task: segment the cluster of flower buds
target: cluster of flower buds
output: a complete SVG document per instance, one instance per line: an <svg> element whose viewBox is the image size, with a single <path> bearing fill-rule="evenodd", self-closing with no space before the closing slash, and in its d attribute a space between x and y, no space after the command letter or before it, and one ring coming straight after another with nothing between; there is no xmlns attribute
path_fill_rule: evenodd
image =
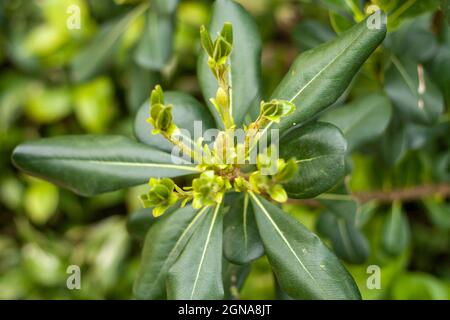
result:
<svg viewBox="0 0 450 320"><path fill-rule="evenodd" d="M265 154L259 154L257 158L257 166L258 170L252 173L249 178L250 189L257 193L266 193L274 200L281 203L286 201L288 197L286 192L281 184L294 177L298 169L297 163L294 158L287 161L280 159L272 159L271 154L273 148L268 148ZM262 174L266 171L272 171L275 173L271 175Z"/></svg>
<svg viewBox="0 0 450 320"><path fill-rule="evenodd" d="M217 175L212 171L206 171L201 174L199 178L194 179L192 185L192 193L193 199L192 206L195 208L200 208L204 206L216 205L222 202L224 195L226 191L232 188L231 184L228 179Z"/></svg>
<svg viewBox="0 0 450 320"><path fill-rule="evenodd" d="M176 203L178 199L179 199L174 190L175 188L175 184L172 180L168 178L158 179L151 178L149 182L150 190L147 194L143 194L140 198L142 203L145 208L154 207L152 212L155 217L162 215L165 211Z"/></svg>

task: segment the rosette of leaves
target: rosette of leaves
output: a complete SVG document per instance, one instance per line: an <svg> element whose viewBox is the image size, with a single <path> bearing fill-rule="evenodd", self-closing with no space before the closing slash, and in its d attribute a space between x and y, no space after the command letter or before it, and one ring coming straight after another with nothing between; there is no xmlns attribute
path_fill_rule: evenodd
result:
<svg viewBox="0 0 450 320"><path fill-rule="evenodd" d="M219 299L235 295L240 286L233 279L242 279L240 271L248 272L247 265L264 254L268 257L281 289L294 299L359 299L360 294L354 281L338 259L319 238L276 204L289 198L313 198L331 188L345 176L346 141L341 131L333 125L314 121L315 117L339 98L364 62L384 39L386 30L384 25L378 29L370 29L364 20L335 39L299 56L268 102L261 100L261 39L252 17L238 4L230 0L217 0L214 6L210 26L201 30L201 38L204 51L199 57L198 74L200 85L208 108L189 95L178 92L164 92L158 87L153 91L150 104L146 103L137 114L135 125L136 141L121 136L64 136L31 141L17 147L12 156L14 164L26 173L43 178L82 195L91 195L146 183L151 177L150 190L142 199L145 205L156 208L158 217L150 226L145 239L140 270L134 286L135 297L142 299ZM171 143L195 158L195 150L187 148L174 138L180 127L192 133L194 120L201 121L204 129L217 128L224 131L244 127L250 142L261 136L248 134L253 129L279 129L279 160L272 163L279 171L269 177L260 173L269 163L266 150L260 150L257 165L245 170L233 164L222 165L214 162L220 153L219 142L227 140L225 135L219 136L212 149L202 146L210 155L208 163L193 164L184 158L170 155ZM237 153L249 150L250 144L234 148ZM228 269L230 263L238 267Z"/></svg>

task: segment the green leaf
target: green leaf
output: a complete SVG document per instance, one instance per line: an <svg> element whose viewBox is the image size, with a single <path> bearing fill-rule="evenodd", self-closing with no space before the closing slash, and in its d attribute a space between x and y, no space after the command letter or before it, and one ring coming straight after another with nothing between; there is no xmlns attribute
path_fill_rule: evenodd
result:
<svg viewBox="0 0 450 320"><path fill-rule="evenodd" d="M295 198L312 198L332 188L345 174L345 156L347 145L345 139L339 129L332 125L327 123L316 123L306 126L294 129L280 141L280 156L284 159L295 157L299 168L295 176L290 181L285 184L285 188L289 196Z"/></svg>
<svg viewBox="0 0 450 320"><path fill-rule="evenodd" d="M257 228L252 206L249 200L248 194L234 198L229 210L226 214L224 220L224 256L231 262L238 264L247 264L263 255L264 250Z"/></svg>
<svg viewBox="0 0 450 320"><path fill-rule="evenodd" d="M352 264L363 264L368 258L370 253L368 240L355 225L355 224L342 218L338 218L333 214L329 212L324 212L319 217L318 222L318 230L326 237L330 239L334 250L338 257Z"/></svg>
<svg viewBox="0 0 450 320"><path fill-rule="evenodd" d="M222 259L223 264L222 267L222 271L223 283L225 294L224 298L228 300L229 299L237 299L244 284L251 269L249 264L242 265L238 265L231 263L225 259Z"/></svg>
<svg viewBox="0 0 450 320"><path fill-rule="evenodd" d="M144 32L138 44L135 54L135 59L138 64L146 69L155 70L161 70L168 62L172 54L174 29L172 16L166 15L162 15L150 9L147 14L146 24L144 30Z"/></svg>
<svg viewBox="0 0 450 320"><path fill-rule="evenodd" d="M295 299L360 299L359 291L353 279L334 254L324 245L318 237L307 229L294 218L285 213L279 208L263 198L251 194L251 199L254 206L258 228L270 263L281 287L289 296Z"/></svg>
<svg viewBox="0 0 450 320"><path fill-rule="evenodd" d="M153 6L154 4L154 9L160 14L170 14L174 13L178 4L179 0L153 0L152 3Z"/></svg>
<svg viewBox="0 0 450 320"><path fill-rule="evenodd" d="M441 0L441 8L444 13L445 16L449 25L450 25L450 0Z"/></svg>
<svg viewBox="0 0 450 320"><path fill-rule="evenodd" d="M425 206L427 215L435 227L439 229L446 230L450 230L450 205L445 203L438 202L437 200L431 199L425 199L423 202Z"/></svg>
<svg viewBox="0 0 450 320"><path fill-rule="evenodd" d="M134 294L137 299L164 299L166 296L166 280L169 269L175 262L182 252L191 236L198 228L207 215L212 215L211 210L207 209L195 210L191 206L187 206L164 215L152 226L147 234L143 248L141 262L140 270L136 279L133 290Z"/></svg>
<svg viewBox="0 0 450 320"><path fill-rule="evenodd" d="M385 84L385 89L387 94L397 109L402 113L403 117L411 121L427 125L433 124L437 122L439 117L443 110L444 103L442 94L436 86L431 80L422 66L410 60L405 58L401 60L394 56L392 58L392 64L386 73Z"/></svg>
<svg viewBox="0 0 450 320"><path fill-rule="evenodd" d="M383 94L377 93L361 98L341 107L339 107L328 112L320 120L331 123L341 129L348 143L348 153L363 145L374 140L382 135L386 129L390 121L392 109L389 99Z"/></svg>
<svg viewBox="0 0 450 320"><path fill-rule="evenodd" d="M57 188L53 185L41 180L33 179L30 185L25 192L23 200L24 208L27 214L31 221L36 224L41 225L45 224L56 212L58 208L59 200L59 192Z"/></svg>
<svg viewBox="0 0 450 320"><path fill-rule="evenodd" d="M450 297L448 287L445 282L429 274L417 272L408 272L400 275L396 278L391 290L393 299L400 300L448 300Z"/></svg>
<svg viewBox="0 0 450 320"><path fill-rule="evenodd" d="M393 202L391 213L387 216L383 226L382 236L382 240L383 248L385 252L392 256L397 256L401 254L407 247L409 243L410 237L410 233L409 224L407 219L402 211L401 204L397 202Z"/></svg>
<svg viewBox="0 0 450 320"><path fill-rule="evenodd" d="M315 20L304 20L295 26L293 33L293 38L294 42L300 49L304 50L308 50L317 47L323 43L331 40L335 37L335 33L326 25Z"/></svg>
<svg viewBox="0 0 450 320"><path fill-rule="evenodd" d="M220 205L217 205L213 212L208 212L198 229L192 236L177 261L169 270L167 282L168 299L198 300L215 299L223 299L224 293L222 274L222 234L223 214L220 209Z"/></svg>
<svg viewBox="0 0 450 320"><path fill-rule="evenodd" d="M396 32L390 33L385 40L386 47L390 48L399 56L407 56L416 61L425 62L435 57L438 47L438 42L436 36L431 30L433 22L433 17L430 15L424 15L407 22L405 22Z"/></svg>
<svg viewBox="0 0 450 320"><path fill-rule="evenodd" d="M137 112L144 102L148 99L149 95L149 88L153 88L160 81L158 73L156 72L149 71L143 68L139 67L136 63L132 63L128 70L126 91L127 105L128 109L134 114ZM150 107L147 105L147 109Z"/></svg>
<svg viewBox="0 0 450 320"><path fill-rule="evenodd" d="M87 46L73 59L70 67L72 79L76 82L84 81L97 74L103 70L108 63L110 63L115 52L118 47L120 38L134 21L148 9L148 3L143 3L132 10L125 15L105 24L94 37L88 46Z"/></svg>
<svg viewBox="0 0 450 320"><path fill-rule="evenodd" d="M45 124L54 123L67 117L72 111L70 91L67 87L47 88L39 84L31 85L28 92L26 93L25 110L26 115L34 121L40 124Z"/></svg>
<svg viewBox="0 0 450 320"><path fill-rule="evenodd" d="M201 121L202 129L203 132L208 129L215 128L214 121L208 110L193 97L184 93L167 91L169 92L164 92L164 98L167 105L173 105L172 111L173 121L179 129L185 129L190 132L192 141L194 138L194 121ZM173 150L173 145L167 141L160 135L152 135L153 126L146 121L149 116L150 102L148 99L140 108L135 117L134 129L136 138L145 144L162 150L169 151Z"/></svg>
<svg viewBox="0 0 450 320"><path fill-rule="evenodd" d="M147 233L150 228L154 223L156 219L152 216L152 210L148 208L143 208L134 212L128 217L126 227L127 225L127 230L131 236L133 236L136 240L143 241ZM166 214L170 214L168 211Z"/></svg>
<svg viewBox="0 0 450 320"><path fill-rule="evenodd" d="M307 121L336 101L343 93L364 62L384 39L387 27L383 24L380 29L369 29L365 20L343 33L336 39L304 53L298 57L285 77L273 94L271 98L287 100L293 102L297 107L295 112L281 121L279 128L283 131L303 122Z"/></svg>
<svg viewBox="0 0 450 320"><path fill-rule="evenodd" d="M118 136L73 135L36 140L19 145L13 152L12 159L17 167L27 173L44 179L83 195L92 195L146 183L150 177L173 177L197 173L199 171L192 166L184 165L182 160L161 151L153 149L124 137ZM179 164L173 164L174 159L179 160Z"/></svg>
<svg viewBox="0 0 450 320"><path fill-rule="evenodd" d="M243 8L240 4L230 0L217 0L214 5L213 12L210 25L208 29L210 34L213 36L220 32L224 22L228 22L232 23L234 36L233 43L233 50L230 57L231 80L230 83L232 87L232 113L237 125L240 125L243 121L245 116L252 110L252 116L257 117L259 110L259 102L262 88L261 83L261 72L260 68L261 50L261 40L258 28L252 17ZM206 101L208 101L208 106L215 118L217 123L221 123L219 115L216 109L209 101L210 98L215 97L217 89L217 83L208 66L206 53L202 52L198 61L198 76L203 95Z"/></svg>
<svg viewBox="0 0 450 320"><path fill-rule="evenodd" d="M444 96L447 105L450 105L450 44L447 44L440 47L434 59L431 63L431 74L433 77L433 79L439 87Z"/></svg>

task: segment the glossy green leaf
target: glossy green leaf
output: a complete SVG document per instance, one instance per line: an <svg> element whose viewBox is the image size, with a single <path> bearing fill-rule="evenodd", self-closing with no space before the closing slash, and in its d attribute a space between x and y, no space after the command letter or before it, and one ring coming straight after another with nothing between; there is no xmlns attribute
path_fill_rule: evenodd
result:
<svg viewBox="0 0 450 320"><path fill-rule="evenodd" d="M166 280L169 269L176 261L185 247L192 234L196 231L206 215L212 215L211 210L206 209L196 210L189 206L170 212L168 212L159 219L150 229L146 236L142 254L140 270L136 279L133 290L134 294L137 299L164 299L166 296Z"/></svg>
<svg viewBox="0 0 450 320"><path fill-rule="evenodd" d="M128 217L126 227L127 225L127 230L131 236L137 240L142 241L144 240L148 231L155 221L156 220L152 214L152 209L148 208L143 208L134 212Z"/></svg>
<svg viewBox="0 0 450 320"><path fill-rule="evenodd" d="M392 109L389 99L383 94L373 94L354 101L350 103L327 112L321 120L331 123L338 127L343 133L348 143L348 153L363 145L374 140L382 135L386 129L390 121Z"/></svg>
<svg viewBox="0 0 450 320"><path fill-rule="evenodd" d="M361 66L383 40L386 32L386 27L383 23L380 29L370 29L364 20L332 41L304 53L298 57L287 74L273 94L271 98L283 99L293 102L297 107L295 112L282 120L279 126L282 131L309 120L318 113L332 104L342 95Z"/></svg>
<svg viewBox="0 0 450 320"><path fill-rule="evenodd" d="M389 254L393 256L397 256L401 254L407 247L409 243L410 238L410 234L409 223L407 219L402 211L401 204L397 202L393 202L391 213L387 216L383 226L382 235L382 239L383 249Z"/></svg>
<svg viewBox="0 0 450 320"><path fill-rule="evenodd" d="M261 40L258 28L252 17L245 10L241 5L231 0L217 0L214 5L210 26L208 30L213 37L221 30L224 23L229 21L233 26L233 50L230 57L230 62L231 76L230 83L233 89L232 98L232 113L237 125L241 124L247 114L251 111L253 117L257 116L259 109L259 101L261 93L261 72L260 68L261 50ZM206 53L202 53L199 58L198 63L198 76L203 95L217 123L221 123L220 118L215 108L209 101L210 97L216 97L217 83L208 66Z"/></svg>
<svg viewBox="0 0 450 320"><path fill-rule="evenodd" d="M285 184L285 188L289 196L295 198L311 198L330 189L345 175L345 156L347 144L340 130L331 124L319 122L295 129L280 140L280 156L285 159L289 159L295 157L299 168L294 178Z"/></svg>
<svg viewBox="0 0 450 320"><path fill-rule="evenodd" d="M169 92L164 92L165 103L173 105L172 111L173 121L179 128L188 130L191 135L190 139L194 140L194 121L201 121L202 132L215 127L213 118L208 110L194 98L190 95L178 92ZM135 117L134 129L136 138L145 144L162 150L169 151L173 150L173 145L167 141L160 135L152 135L153 126L146 121L149 116L150 104L148 99L140 108Z"/></svg>
<svg viewBox="0 0 450 320"><path fill-rule="evenodd" d="M222 276L222 236L223 214L217 205L214 209L209 211L196 232L192 236L178 259L170 269L168 274L167 285L168 299L174 299L192 300L221 299L224 297L224 292Z"/></svg>
<svg viewBox="0 0 450 320"><path fill-rule="evenodd" d="M191 174L198 172L194 167L183 164L183 160L172 156L121 136L74 135L42 139L21 144L13 151L12 160L16 166L27 173L44 179L83 195L92 195L146 183L150 177L173 177ZM178 164L173 164L174 159L179 160Z"/></svg>
<svg viewBox="0 0 450 320"><path fill-rule="evenodd" d="M393 55L391 65L385 76L385 88L386 92L396 108L402 113L403 117L412 121L428 125L435 124L443 110L444 103L442 94L436 86L431 80L422 66L408 59L404 58L400 60Z"/></svg>
<svg viewBox="0 0 450 320"><path fill-rule="evenodd" d="M249 200L247 193L245 196L240 196L233 200L233 202L225 215L224 222L224 255L229 261L238 264L246 264L262 256L264 251L257 228L252 205Z"/></svg>
<svg viewBox="0 0 450 320"><path fill-rule="evenodd" d="M353 222L350 222L342 218L338 218L333 214L329 212L324 212L319 216L318 223L318 230L326 237L330 239L335 253L342 259L350 263L357 264L361 264L365 262L369 256L370 253L368 240L356 226Z"/></svg>
<svg viewBox="0 0 450 320"><path fill-rule="evenodd" d="M79 82L86 80L102 71L105 66L110 63L115 51L118 47L120 38L133 22L148 9L148 3L143 3L132 10L125 15L115 19L112 21L104 25L93 38L88 46L83 49L71 62L71 75L74 81Z"/></svg>
<svg viewBox="0 0 450 320"><path fill-rule="evenodd" d="M146 69L157 70L161 70L168 62L172 54L174 28L172 16L159 14L155 11L149 10L147 14L144 32L138 44L135 54L135 59L138 64Z"/></svg>
<svg viewBox="0 0 450 320"><path fill-rule="evenodd" d="M334 254L323 244L319 238L307 229L294 218L286 214L278 207L263 198L251 194L251 199L254 206L258 228L268 257L281 288L291 297L297 299L360 299L359 291L353 279Z"/></svg>

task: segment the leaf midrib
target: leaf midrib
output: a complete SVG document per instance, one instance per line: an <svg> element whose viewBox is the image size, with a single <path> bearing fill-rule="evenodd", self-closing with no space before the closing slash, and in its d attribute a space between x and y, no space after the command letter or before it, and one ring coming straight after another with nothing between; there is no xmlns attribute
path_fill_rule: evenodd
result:
<svg viewBox="0 0 450 320"><path fill-rule="evenodd" d="M364 29L362 28L360 32L351 40L348 46L345 46L343 50L337 55L322 69L309 81L294 95L295 96L288 101L292 102L308 87L319 77L333 64L346 52L361 35L363 33Z"/></svg>

